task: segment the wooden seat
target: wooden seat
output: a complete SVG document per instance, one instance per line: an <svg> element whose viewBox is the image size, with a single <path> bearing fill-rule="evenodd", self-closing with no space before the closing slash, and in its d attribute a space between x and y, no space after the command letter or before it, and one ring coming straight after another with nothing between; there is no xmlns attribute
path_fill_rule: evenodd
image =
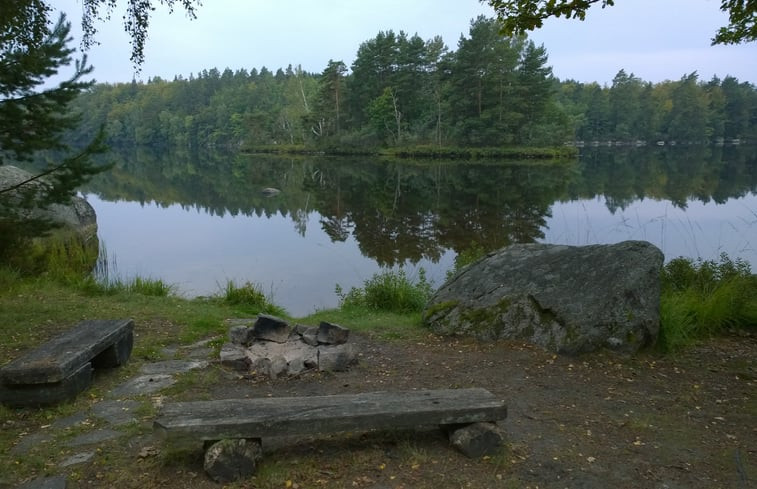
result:
<svg viewBox="0 0 757 489"><path fill-rule="evenodd" d="M456 425L504 420L507 415L506 405L485 389L473 388L467 389L423 390L400 392L379 392L325 396L243 399L166 403L154 425L155 431L167 439L193 438L202 440L245 439L298 435L308 435L338 432L409 428L432 425Z"/></svg>
<svg viewBox="0 0 757 489"><path fill-rule="evenodd" d="M133 346L133 331L134 323L130 318L117 320L89 320L80 322L69 330L15 359L0 369L0 402L13 407L52 405L72 398L91 384L92 368L110 368L119 366L128 360Z"/></svg>

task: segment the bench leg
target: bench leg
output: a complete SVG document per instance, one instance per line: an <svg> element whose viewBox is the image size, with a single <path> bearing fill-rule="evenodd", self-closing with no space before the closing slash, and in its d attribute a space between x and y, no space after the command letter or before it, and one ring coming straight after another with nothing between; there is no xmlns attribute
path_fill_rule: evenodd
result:
<svg viewBox="0 0 757 489"><path fill-rule="evenodd" d="M92 361L93 367L97 369L104 368L114 368L120 366L126 362L130 356L133 346L133 332L129 331L125 336L96 356Z"/></svg>
<svg viewBox="0 0 757 489"><path fill-rule="evenodd" d="M0 403L13 407L36 407L53 405L73 399L81 392L90 386L92 379L92 366L88 361L67 378L59 382L42 384L8 385L0 386Z"/></svg>
<svg viewBox="0 0 757 489"><path fill-rule="evenodd" d="M217 482L230 482L252 476L256 470L258 463L262 458L262 445L260 439L228 439L216 442L209 446L205 453L204 468L209 477Z"/></svg>

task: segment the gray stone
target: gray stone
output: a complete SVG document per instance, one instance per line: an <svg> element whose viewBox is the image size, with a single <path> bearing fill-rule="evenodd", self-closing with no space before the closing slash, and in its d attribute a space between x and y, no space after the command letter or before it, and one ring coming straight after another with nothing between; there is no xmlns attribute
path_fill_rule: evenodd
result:
<svg viewBox="0 0 757 489"><path fill-rule="evenodd" d="M93 452L83 452L74 455L61 462L60 467L66 467L87 462L93 458L95 453Z"/></svg>
<svg viewBox="0 0 757 489"><path fill-rule="evenodd" d="M94 404L91 408L93 416L104 420L110 424L116 426L127 424L136 421L133 411L139 407L140 403L134 400L105 400Z"/></svg>
<svg viewBox="0 0 757 489"><path fill-rule="evenodd" d="M283 356L277 355L278 356L256 358L252 365L252 369L256 372L261 373L275 380L279 375L286 375L288 372L288 365Z"/></svg>
<svg viewBox="0 0 757 489"><path fill-rule="evenodd" d="M290 328L288 323L283 319L268 315L261 314L258 317L253 327L253 336L257 339L265 340L280 343L284 343L288 340L290 333Z"/></svg>
<svg viewBox="0 0 757 489"><path fill-rule="evenodd" d="M255 342L246 350L252 362L254 370L273 377L286 374L300 374L307 364L317 364L317 349L293 338L285 343Z"/></svg>
<svg viewBox="0 0 757 489"><path fill-rule="evenodd" d="M17 489L66 489L67 485L67 480L65 476L53 476L49 477L40 477L17 487Z"/></svg>
<svg viewBox="0 0 757 489"><path fill-rule="evenodd" d="M627 241L613 245L596 245L579 247L538 244L514 245L493 253L461 270L447 281L432 297L424 312L424 321L435 333L447 335L470 335L482 340L505 339L525 340L559 353L576 354L605 347L625 352L633 352L654 342L659 330L660 271L663 261L662 252L649 242Z"/></svg>
<svg viewBox="0 0 757 489"><path fill-rule="evenodd" d="M87 413L83 412L79 412L70 416L58 419L51 424L52 428L61 430L69 428L77 425L82 423L88 419Z"/></svg>
<svg viewBox="0 0 757 489"><path fill-rule="evenodd" d="M111 397L126 397L136 395L150 394L172 385L176 382L175 378L171 375L167 374L156 374L152 375L145 375L134 378L116 387L111 393Z"/></svg>
<svg viewBox="0 0 757 489"><path fill-rule="evenodd" d="M349 331L348 329L338 325L326 322L321 322L318 329L317 338L318 343L328 345L339 345L347 342L349 335Z"/></svg>
<svg viewBox="0 0 757 489"><path fill-rule="evenodd" d="M40 209L24 212L21 218L38 219L47 219L77 233L83 241L97 243L97 225L95 212L91 205L83 198L74 195L68 205L55 204L46 209ZM5 189L21 183L33 177L33 174L11 165L0 165L0 189ZM44 192L45 182L44 178L30 183L21 188L34 187L39 192Z"/></svg>
<svg viewBox="0 0 757 489"><path fill-rule="evenodd" d="M249 370L251 367L252 362L245 349L238 345L227 343L222 346L220 353L220 361L222 365L237 371L245 372Z"/></svg>
<svg viewBox="0 0 757 489"><path fill-rule="evenodd" d="M504 444L506 437L504 431L496 425L491 423L476 423L453 430L450 434L449 438L452 445L462 453L471 458L477 458L494 455L500 451Z"/></svg>
<svg viewBox="0 0 757 489"><path fill-rule="evenodd" d="M318 348L318 371L345 371L353 364L357 362L357 351L352 344L343 344L341 345L323 345Z"/></svg>
<svg viewBox="0 0 757 489"><path fill-rule="evenodd" d="M298 325L297 324L294 329L293 332L298 335L301 340L306 344L312 346L318 346L318 341L317 337L318 335L318 328L312 326Z"/></svg>
<svg viewBox="0 0 757 489"><path fill-rule="evenodd" d="M249 477L255 473L258 463L262 458L262 450L260 440L228 439L216 442L206 450L204 461L204 468L209 477L217 482L225 483Z"/></svg>
<svg viewBox="0 0 757 489"><path fill-rule="evenodd" d="M273 379L277 378L280 375L288 373L288 363L286 359L280 355L271 357L270 360L268 370L268 376Z"/></svg>
<svg viewBox="0 0 757 489"><path fill-rule="evenodd" d="M203 359L210 358L214 353L214 349L207 347L202 347L200 348L187 349L186 357L192 359Z"/></svg>
<svg viewBox="0 0 757 489"><path fill-rule="evenodd" d="M198 360L168 360L165 361L150 363L144 365L140 368L140 372L144 374L170 374L183 373L196 369L205 368L210 364L206 361Z"/></svg>
<svg viewBox="0 0 757 489"><path fill-rule="evenodd" d="M97 444L117 438L123 434L120 432L108 429L101 429L82 434L66 442L66 447L74 447Z"/></svg>
<svg viewBox="0 0 757 489"><path fill-rule="evenodd" d="M16 455L22 455L28 453L33 448L43 443L48 443L52 438L52 434L47 432L37 432L25 436L15 445L9 450L10 453Z"/></svg>
<svg viewBox="0 0 757 489"><path fill-rule="evenodd" d="M229 341L233 344L244 346L248 346L255 338L253 334L253 328L245 326L239 325L234 325L229 330Z"/></svg>

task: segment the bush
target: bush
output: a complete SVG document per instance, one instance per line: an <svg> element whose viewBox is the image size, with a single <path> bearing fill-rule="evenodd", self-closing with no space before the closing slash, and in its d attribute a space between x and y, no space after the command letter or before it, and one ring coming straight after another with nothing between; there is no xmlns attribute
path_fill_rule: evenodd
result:
<svg viewBox="0 0 757 489"><path fill-rule="evenodd" d="M422 311L432 294L432 284L426 280L425 271L421 268L418 273L418 279L414 284L407 276L404 270L395 271L387 270L373 275L371 279L365 281L363 288L352 288L346 294L340 286L336 284L336 293L340 299L340 308L361 307L377 310L400 313L418 312Z"/></svg>
<svg viewBox="0 0 757 489"><path fill-rule="evenodd" d="M468 248L461 251L457 254L454 260L454 265L452 269L447 271L446 275L446 279L449 280L464 267L480 259L486 255L486 250L480 245L474 241L472 241Z"/></svg>
<svg viewBox="0 0 757 489"><path fill-rule="evenodd" d="M718 262L677 258L671 261L663 268L661 276L661 327L659 345L664 351L675 351L696 341L735 328L754 328L757 324L757 277L751 273L749 265L741 259L733 260L723 253Z"/></svg>
<svg viewBox="0 0 757 489"><path fill-rule="evenodd" d="M264 313L276 315L285 315L285 310L281 307L274 304L262 291L261 287L248 281L239 287L233 280L228 280L219 297L222 302L229 305L234 306L247 313L255 314Z"/></svg>

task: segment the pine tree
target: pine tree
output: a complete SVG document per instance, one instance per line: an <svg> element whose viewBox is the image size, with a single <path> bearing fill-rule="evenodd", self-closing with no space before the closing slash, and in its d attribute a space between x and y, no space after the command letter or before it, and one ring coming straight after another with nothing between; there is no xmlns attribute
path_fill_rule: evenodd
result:
<svg viewBox="0 0 757 489"><path fill-rule="evenodd" d="M102 132L82 150L74 151L63 142L64 133L79 124L80 116L67 110L69 103L94 82L82 80L93 70L86 63L86 58L76 62L73 76L48 89L45 85L63 67L71 64L74 49L68 47L70 26L62 14L55 24L51 24L48 17L50 10L44 3L37 0L23 0L0 14L0 165L30 162L39 151L53 151L60 156L58 161L28 180L5 188L0 188L0 258L6 258L29 238L44 234L54 226L44 218L29 218L31 209L45 209L54 204L69 202L77 187L105 168L91 162L90 156L104 150Z"/></svg>

